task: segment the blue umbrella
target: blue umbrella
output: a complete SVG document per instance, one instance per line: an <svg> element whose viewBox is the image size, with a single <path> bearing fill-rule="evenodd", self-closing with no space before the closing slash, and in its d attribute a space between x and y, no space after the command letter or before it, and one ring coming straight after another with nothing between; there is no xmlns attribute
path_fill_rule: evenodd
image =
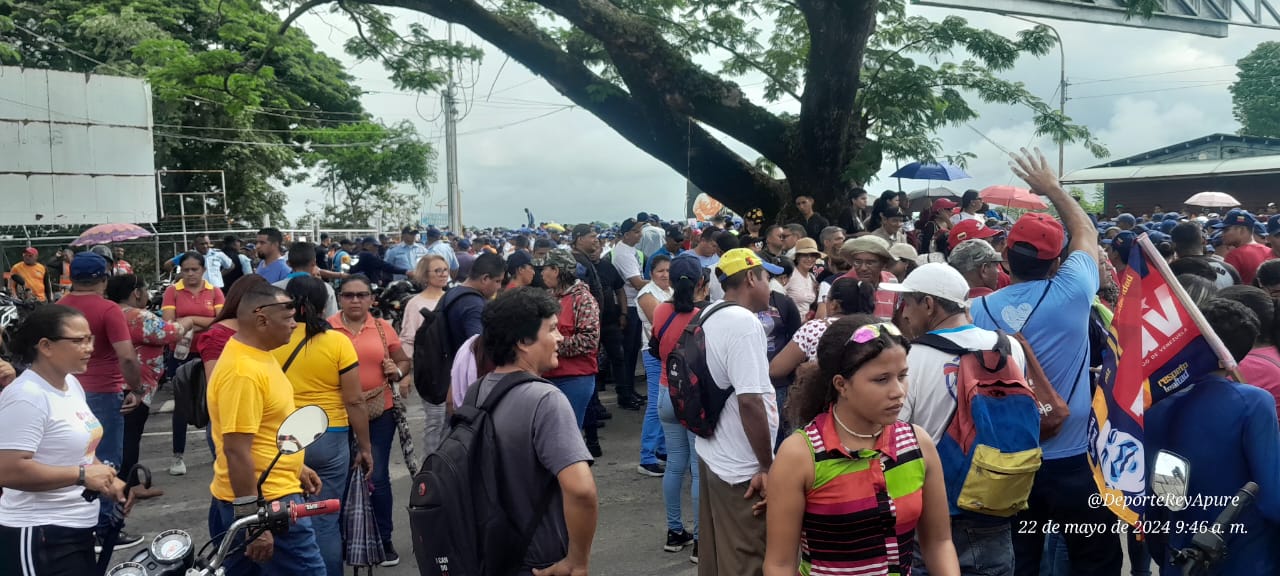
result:
<svg viewBox="0 0 1280 576"><path fill-rule="evenodd" d="M901 168L891 175L891 177L898 178L951 181L952 180L967 179L971 177L960 168L943 162L935 163L929 163L913 162Z"/></svg>

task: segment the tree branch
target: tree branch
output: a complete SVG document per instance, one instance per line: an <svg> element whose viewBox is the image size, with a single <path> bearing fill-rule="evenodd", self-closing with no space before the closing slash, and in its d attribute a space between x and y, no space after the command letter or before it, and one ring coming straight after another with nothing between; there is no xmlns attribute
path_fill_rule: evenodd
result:
<svg viewBox="0 0 1280 576"><path fill-rule="evenodd" d="M491 12L473 0L360 0L368 4L409 9L464 26L548 81L556 90L603 121L639 148L688 178L700 188L742 212L756 206L770 212L779 206L786 191L786 185L761 172L671 105L670 98L655 97L651 94L644 99L628 93L597 75L579 60L567 53L548 35L531 22Z"/></svg>
<svg viewBox="0 0 1280 576"><path fill-rule="evenodd" d="M705 71L663 38L655 27L608 2L600 0L531 0L554 12L601 42L632 95L647 106L662 107L691 116L755 149L763 155L774 160L784 172L794 167L793 155L788 144L792 125L765 109L750 102L738 86Z"/></svg>

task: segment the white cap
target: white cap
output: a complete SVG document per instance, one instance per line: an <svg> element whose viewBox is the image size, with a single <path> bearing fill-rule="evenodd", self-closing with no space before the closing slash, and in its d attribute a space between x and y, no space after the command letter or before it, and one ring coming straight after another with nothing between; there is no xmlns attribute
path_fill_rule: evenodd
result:
<svg viewBox="0 0 1280 576"><path fill-rule="evenodd" d="M905 293L917 293L926 294L964 306L967 304L970 287L962 274L946 263L930 263L921 266L910 273L902 283L881 283L877 289L894 292Z"/></svg>

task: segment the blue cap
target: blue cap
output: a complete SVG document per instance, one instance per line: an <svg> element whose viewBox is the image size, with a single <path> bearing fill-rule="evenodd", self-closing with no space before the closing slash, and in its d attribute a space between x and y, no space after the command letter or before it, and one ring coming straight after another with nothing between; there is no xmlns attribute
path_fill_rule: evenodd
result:
<svg viewBox="0 0 1280 576"><path fill-rule="evenodd" d="M1222 229L1233 226L1246 226L1252 229L1257 222L1256 217L1246 210L1238 209L1231 209L1220 223L1213 226L1217 229Z"/></svg>
<svg viewBox="0 0 1280 576"><path fill-rule="evenodd" d="M1148 238L1153 244L1157 244L1165 242L1171 242L1172 238L1168 234L1158 231L1153 231L1148 234Z"/></svg>
<svg viewBox="0 0 1280 576"><path fill-rule="evenodd" d="M687 278L695 285L702 279L702 266L700 260L692 254L685 252L672 259L669 268L670 279L673 284L678 280L682 278Z"/></svg>
<svg viewBox="0 0 1280 576"><path fill-rule="evenodd" d="M1271 216L1267 222L1266 228L1269 235L1280 233L1280 214Z"/></svg>
<svg viewBox="0 0 1280 576"><path fill-rule="evenodd" d="M472 245L471 241L467 239L463 238L458 240L457 246L462 249L470 249Z"/></svg>
<svg viewBox="0 0 1280 576"><path fill-rule="evenodd" d="M1179 223L1175 220L1165 219L1160 222L1159 227L1159 231L1166 234L1170 233Z"/></svg>
<svg viewBox="0 0 1280 576"><path fill-rule="evenodd" d="M381 245L377 238L374 236L366 236L361 240L361 245L367 244L371 244L377 246Z"/></svg>
<svg viewBox="0 0 1280 576"><path fill-rule="evenodd" d="M1170 212L1163 215L1163 220L1168 221L1177 221L1181 219L1181 214L1174 212Z"/></svg>
<svg viewBox="0 0 1280 576"><path fill-rule="evenodd" d="M1104 241L1104 244L1110 245L1121 257L1124 261L1128 261L1131 250L1137 237L1136 233L1129 231L1123 231L1110 240Z"/></svg>
<svg viewBox="0 0 1280 576"><path fill-rule="evenodd" d="M1116 219L1116 224L1126 224L1130 226L1136 225L1137 220L1132 214L1128 213L1124 213L1119 215Z"/></svg>
<svg viewBox="0 0 1280 576"><path fill-rule="evenodd" d="M1268 232L1267 225L1262 222L1255 222L1254 227L1254 234L1265 237L1269 235Z"/></svg>
<svg viewBox="0 0 1280 576"><path fill-rule="evenodd" d="M443 232L439 229L433 226L427 228L426 234L427 238L439 238L443 236Z"/></svg>
<svg viewBox="0 0 1280 576"><path fill-rule="evenodd" d="M95 253L86 251L75 254L70 266L70 276L73 281L84 281L93 280L108 276L108 265L107 260Z"/></svg>
<svg viewBox="0 0 1280 576"><path fill-rule="evenodd" d="M1211 235L1209 239L1209 245L1214 247L1221 246L1223 242L1223 236L1221 230Z"/></svg>

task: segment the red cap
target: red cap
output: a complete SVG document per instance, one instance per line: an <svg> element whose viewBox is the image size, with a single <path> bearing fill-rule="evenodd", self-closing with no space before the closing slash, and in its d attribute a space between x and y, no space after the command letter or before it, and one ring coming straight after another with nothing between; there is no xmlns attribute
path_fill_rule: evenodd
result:
<svg viewBox="0 0 1280 576"><path fill-rule="evenodd" d="M34 255L38 255L38 251L36 248L32 247L28 247L24 249L23 253L25 254Z"/></svg>
<svg viewBox="0 0 1280 576"><path fill-rule="evenodd" d="M1065 239L1065 232L1063 226L1050 215L1041 213L1026 213L1013 225L1009 235L1008 242L1011 247L1019 243L1029 244L1036 249L1036 257L1042 260L1050 260L1055 259L1061 254Z"/></svg>
<svg viewBox="0 0 1280 576"><path fill-rule="evenodd" d="M946 198L941 198L934 201L932 205L932 210L935 212L940 212L945 210L949 211L958 206L954 201Z"/></svg>
<svg viewBox="0 0 1280 576"><path fill-rule="evenodd" d="M949 234L948 241L948 245L949 249L953 249L959 244L967 240L976 239L984 239L992 237L1000 233L999 231L986 226L982 221L971 219L965 219L953 227Z"/></svg>

